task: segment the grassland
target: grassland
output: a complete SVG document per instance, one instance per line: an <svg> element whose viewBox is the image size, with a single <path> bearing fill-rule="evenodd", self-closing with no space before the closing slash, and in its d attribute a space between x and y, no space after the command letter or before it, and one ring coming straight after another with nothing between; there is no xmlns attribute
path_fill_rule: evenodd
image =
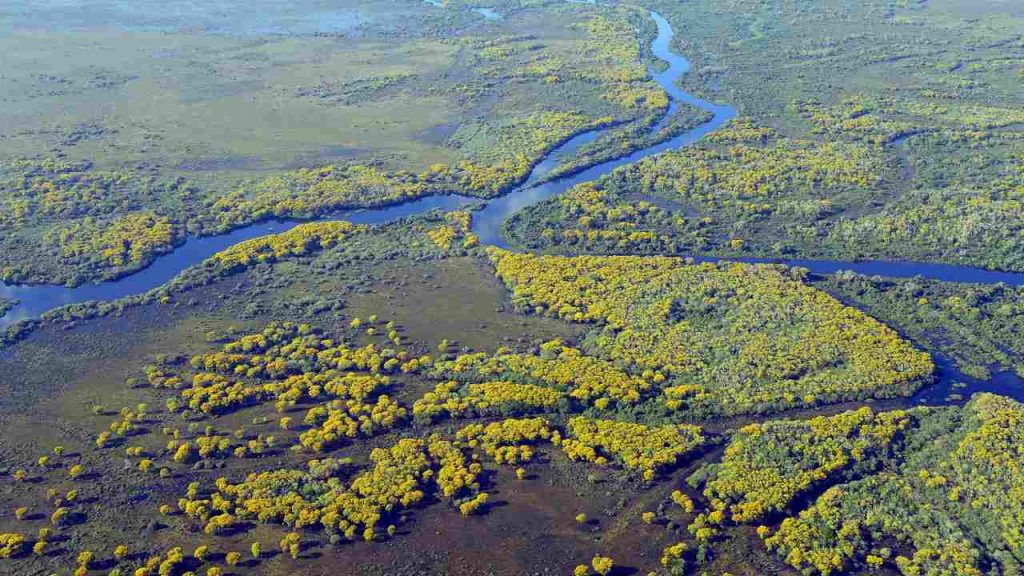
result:
<svg viewBox="0 0 1024 576"><path fill-rule="evenodd" d="M0 14L11 23L11 32L0 38L10 56L2 93L0 168L2 252L0 276L13 281L72 283L115 277L147 265L157 255L181 243L187 234L212 234L271 217L308 218L342 208L380 205L425 195L457 192L492 196L525 179L529 171L550 149L577 133L614 124L626 151L643 143L629 140L666 113L668 97L647 75L644 53L649 24L632 10L555 4L509 5L507 18L484 21L465 5L443 10L412 0L373 6L353 0L316 19L301 7L266 9L265 22L223 19L200 24L184 15L154 18L115 2L108 2L115 19L62 22L51 11L25 15L11 9ZM591 151L572 165L583 165L605 158Z"/></svg>
<svg viewBox="0 0 1024 576"><path fill-rule="evenodd" d="M986 2L697 2L649 5L670 17L696 67L686 82L702 96L736 104L744 117L692 149L651 158L529 211L508 225L510 237L545 254L480 247L468 212L434 213L379 227L316 221L230 247L150 292L116 301L76 304L10 328L0 345L0 574L106 576L353 574L758 576L803 574L1008 575L1024 570L1021 403L998 395L978 394L963 405L919 406L908 397L930 384L946 357L976 379L1021 366L1020 289L838 275L820 279L779 265L696 264L673 255L688 252L932 259L1017 268L1016 219L1020 9ZM28 15L0 3L12 65L2 85L0 188L0 264L6 279L78 283L134 271L190 234L210 234L271 217L311 218L343 206L369 206L454 190L493 197L515 182L556 142L595 125L615 127L560 167L567 171L652 141L639 135L664 112L664 97L645 73L650 22L633 9L543 2L493 2L502 19L484 19L470 4L352 3L329 13L309 5L223 4L197 18L145 2L107 3L99 15L43 2ZM697 118L686 108L668 124L678 131Z"/></svg>
<svg viewBox="0 0 1024 576"><path fill-rule="evenodd" d="M360 573L530 573L608 557L623 570L678 571L684 565L749 574L759 564L785 574L784 558L772 558L745 523L707 522L716 504L682 482L702 464L718 461L723 420L707 420L717 414L783 410L851 398L821 389L817 398L735 405L743 378L707 381L706 392L686 384L697 376L688 365L712 371L726 342L673 346L690 352L688 362L644 348L629 331L649 330L644 314L619 316L617 298L668 306L679 337L714 319L750 335L778 335L776 306L809 308L806 317L782 332L817 339L849 357L818 369L796 366L805 390L815 378L841 387L863 357L916 353L894 338L886 328L773 267L692 266L670 258L564 259L560 262L463 245L462 219L435 217L379 228L317 223L232 248L147 296L109 306L80 306L52 315L0 353L5 378L2 452L8 467L3 506L27 510L2 519L3 532L26 535L26 545L3 565L25 575L72 569L87 550L88 574L165 564L172 573L218 568L227 573L321 573L344 562ZM846 317L851 330L877 332L865 341L830 335L811 310L818 308L828 317ZM759 304L746 306L718 286L734 275ZM783 393L768 357L760 367L751 355L751 370L765 372L759 387ZM696 279L719 296L698 298L657 287L697 285ZM578 288L600 273L620 287L600 293ZM879 373L867 377L877 391L856 391L852 397L889 396ZM577 300L578 313L553 300L540 312L542 294ZM580 285L555 264L580 267ZM392 506L376 508L377 497L394 498ZM769 305L783 293L794 301ZM628 271L648 270L644 282ZM42 540L41 555L28 550Z"/></svg>
<svg viewBox="0 0 1024 576"><path fill-rule="evenodd" d="M42 482L19 483L9 496L34 510L21 522L4 515L4 530L35 531L51 521L37 516L48 505L47 487L78 488L81 498L65 507L86 514L53 536L49 555L23 558L5 566L22 573L48 573L73 563L79 547L96 548L98 566L113 567L105 542L132 545L131 559L121 563L122 570L143 561L142 555L165 552L173 545L184 545L189 555L199 543L181 516L162 517L157 508L184 496L190 481L227 474L241 479L250 471L303 465L307 458L280 444L269 453L240 459L232 455L210 470L168 461L175 471L169 478L159 477L164 446L160 420L187 432L189 421L166 411L164 401L180 394L172 388L150 388L144 368L151 363L169 372L188 365L173 359L213 352L249 331L260 332L270 319L306 320L360 345L376 342L392 347L385 324L394 321L404 343L416 356L437 354L437 325L449 327L451 350L464 346L493 351L502 345L525 349L545 339L576 339L579 330L558 321L513 314L502 287L482 262L461 255L438 259L439 251L425 234L404 229L386 231L373 238L312 254L253 266L187 291L171 290L169 300L127 306L123 311L81 320L68 332L64 321L49 323L3 354L7 367L19 374L19 382L7 380L4 424L11 430L4 452L6 462L35 461L35 453L65 446ZM512 469L489 465L484 488L493 495L489 514L471 519L435 506L408 512L395 537L401 548L382 542L331 545L323 533L316 545L307 535L298 561L278 553L279 528L271 525L202 539L215 547L212 559L223 567L228 548L246 553L238 571L273 574L328 570L339 562L357 564L361 575L399 570L471 574L498 567L512 574L604 552L628 562L642 562L641 554L655 555L667 539L658 527L647 527L647 541L626 526L643 526L638 509L656 505L660 492L628 500L635 481L612 470L589 470L549 445L537 447L537 465L523 464L530 472L526 480L517 480ZM243 446L261 435L295 439L306 430L301 417L308 407L301 402L295 432L280 431L279 415L271 405L248 407L210 420L214 427L247 428ZM352 457L359 467L372 448L433 431L454 433L454 427L413 427L332 449L321 457ZM113 435L107 448L97 452L96 439L112 420L125 421L116 411L123 404L137 414L139 402L150 406L124 440ZM434 385L418 375L399 373L387 394L406 407ZM498 532L505 533L502 558L484 560L481 545ZM64 480L72 459L99 474L74 481ZM50 432L40 436L16 431L37 418L47 422ZM129 470L121 466L127 446L145 446ZM131 502L140 512L125 520L106 512ZM448 534L443 548L407 534ZM607 496L593 498L578 489L580 483L600 485ZM256 564L248 550L253 540L263 542L264 554ZM597 547L592 538L597 529L611 530L608 541ZM144 459L156 461L150 474L137 469ZM132 343L116 336L127 328L137 335ZM582 526L573 517L581 512L593 519ZM420 248L399 243L419 237ZM149 495L143 503L133 500L143 489ZM358 329L350 325L356 316L364 321ZM13 466L3 479L12 482Z"/></svg>
<svg viewBox="0 0 1024 576"><path fill-rule="evenodd" d="M692 2L682 9L665 6L664 11L676 14L683 51L695 61L694 73L686 77L687 87L707 99L736 105L742 117L731 128L686 151L670 152L622 169L569 199L551 201L524 214L508 228L513 239L521 245L565 253L615 251L621 253L700 253L841 259L927 260L1015 270L1022 270L1019 219L1021 137L1019 39L1024 23L1017 14L1000 15L994 3L932 3L869 2L853 3ZM968 21L963 14L974 10L979 14Z"/></svg>

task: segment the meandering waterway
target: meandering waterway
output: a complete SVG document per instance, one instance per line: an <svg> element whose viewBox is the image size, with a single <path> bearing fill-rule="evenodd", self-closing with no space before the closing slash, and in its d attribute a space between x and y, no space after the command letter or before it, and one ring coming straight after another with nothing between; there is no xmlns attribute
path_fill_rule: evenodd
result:
<svg viewBox="0 0 1024 576"><path fill-rule="evenodd" d="M657 27L657 35L651 46L652 54L668 64L664 71L653 73L654 80L670 95L670 106L664 120L651 129L657 131L685 104L712 114L709 120L681 134L625 156L598 164L576 173L546 181L545 176L583 145L592 142L608 129L599 129L575 136L553 150L535 166L524 183L505 195L491 200L459 195L427 197L383 208L345 211L324 216L318 220L346 220L360 224L382 224L437 209L447 211L473 204L484 204L473 216L472 228L482 243L509 248L501 233L501 226L511 216L523 209L563 193L577 184L597 179L620 167L664 151L689 145L720 128L737 114L732 107L705 101L681 89L677 81L690 70L689 60L671 50L674 33L668 21L656 12L650 12ZM37 318L46 311L65 305L97 300L108 301L143 293L165 284L182 271L239 242L264 235L287 231L302 222L295 220L273 220L250 225L222 235L190 238L174 251L159 257L145 269L117 280L74 287L50 285L8 285L0 282L0 298L17 300L17 304L0 319L0 328L28 319ZM952 282L1024 284L1024 273L1001 272L955 265L908 262L801 260L743 258L737 260L753 263L779 263L806 268L815 274L831 274L841 270L891 277L919 277ZM1020 398L1024 397L1024 383L1014 374L1001 374L987 382L974 381L961 375L947 363L940 362L940 383L924 390L914 398L919 401L938 402L946 400L954 382L966 382L965 395L982 390L990 390ZM720 258L696 257L696 261L714 261Z"/></svg>

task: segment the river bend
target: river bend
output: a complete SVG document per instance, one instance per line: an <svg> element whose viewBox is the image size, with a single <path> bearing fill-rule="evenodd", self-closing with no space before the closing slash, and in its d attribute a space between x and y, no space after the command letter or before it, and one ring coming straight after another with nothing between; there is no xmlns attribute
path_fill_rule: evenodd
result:
<svg viewBox="0 0 1024 576"><path fill-rule="evenodd" d="M723 126L737 114L733 107L708 102L681 89L677 81L690 70L689 60L671 50L674 33L668 21L656 12L649 12L657 27L657 34L651 45L651 53L668 64L664 71L652 73L653 79L670 95L670 106L664 120L652 128L656 132L685 104L712 114L710 120L674 137L619 158L601 163L567 176L544 181L544 177L581 146L594 140L609 128L578 134L554 149L534 167L525 182L504 196L489 200L460 195L432 196L381 208L343 211L324 216L317 220L347 220L359 224L382 224L435 210L451 211L472 204L484 204L472 217L472 231L479 236L481 243L509 248L501 233L501 226L510 217L521 210L561 194L578 184L595 180L620 167L661 152L689 145ZM61 306L89 301L108 301L143 293L167 283L182 271L237 243L256 237L287 231L303 222L298 220L271 220L236 229L223 235L190 238L172 252L159 256L148 268L116 280L70 288L56 285L10 285L0 282L0 298L17 300L17 304L0 319L0 328L38 317L44 312ZM776 263L803 267L816 274L831 274L841 270L891 277L920 277L950 282L1024 284L1024 273L1001 272L956 265L906 262L812 260L756 258L734 259L750 263ZM1024 383L1015 375L1004 373L987 382L972 381L939 359L940 383L920 391L915 401L944 402L954 381L967 382L964 395L977 391L989 390L1021 398L1024 394ZM696 257L696 261L716 261L720 258ZM487 13L484 18L498 17L497 13Z"/></svg>

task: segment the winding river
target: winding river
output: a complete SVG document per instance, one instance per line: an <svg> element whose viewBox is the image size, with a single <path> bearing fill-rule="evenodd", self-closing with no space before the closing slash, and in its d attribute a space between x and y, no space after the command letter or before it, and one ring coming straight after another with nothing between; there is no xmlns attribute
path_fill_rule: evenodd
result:
<svg viewBox="0 0 1024 576"><path fill-rule="evenodd" d="M663 121L652 129L657 131L685 104L710 112L711 119L675 137L616 159L598 164L569 176L543 181L545 176L584 144L594 141L606 129L599 129L575 136L556 148L534 167L525 182L504 196L488 201L463 195L433 196L383 208L343 211L324 216L320 220L344 219L359 224L382 224L437 209L447 211L473 204L485 203L473 216L472 229L484 244L510 248L500 233L502 223L518 211L558 195L578 184L596 179L619 167L661 152L689 145L721 127L737 114L732 107L708 102L683 91L676 83L690 68L689 60L671 50L673 31L668 21L656 12L650 12L657 26L657 35L651 46L652 53L667 63L667 69L652 76L670 96L670 108ZM250 225L219 236L193 237L172 252L159 257L144 270L117 280L71 288L54 285L8 285L0 282L0 298L17 300L17 305L0 318L0 328L25 320L39 317L44 312L60 306L94 300L106 301L143 293L166 283L183 270L238 242L257 237L287 231L302 222L294 220L273 220ZM1008 273L954 265L906 262L802 260L743 258L737 260L753 263L777 263L804 267L817 274L830 274L840 270L891 277L920 277L953 282L1024 284L1024 273ZM946 362L939 359L940 383L925 389L913 398L918 401L941 402L949 395L953 381L967 382L963 395L982 390L990 390L1020 398L1024 397L1024 387L1019 377L1003 372L987 382L974 381L960 374ZM719 258L697 257L696 261L715 261ZM483 14L488 20L498 14Z"/></svg>

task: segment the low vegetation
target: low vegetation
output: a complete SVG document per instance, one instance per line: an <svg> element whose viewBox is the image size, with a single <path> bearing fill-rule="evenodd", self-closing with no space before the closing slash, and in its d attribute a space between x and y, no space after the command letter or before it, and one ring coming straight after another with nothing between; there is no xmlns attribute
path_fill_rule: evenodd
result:
<svg viewBox="0 0 1024 576"><path fill-rule="evenodd" d="M1021 569L1020 482L1016 472L1020 465L1021 404L1003 397L979 394L964 409L961 415L938 414L924 425L929 432L892 467L871 476L829 488L805 510L784 520L776 532L766 532L765 543L793 566L812 573L828 574L841 572L854 566L877 567L888 565L905 574L983 574L987 565L1007 574Z"/></svg>
<svg viewBox="0 0 1024 576"><path fill-rule="evenodd" d="M915 341L952 359L964 374L980 380L988 380L994 372L1005 371L1024 373L1024 350L1018 342L1023 328L1019 311L1024 304L1024 294L1021 289L1005 285L956 284L914 279L902 280L873 278L852 274L837 274L827 278L818 286L893 326Z"/></svg>
<svg viewBox="0 0 1024 576"><path fill-rule="evenodd" d="M684 151L668 151L521 214L507 231L517 245L562 253L699 254L853 260L858 259L919 260L1022 271L1020 221L1022 99L1014 83L1021 70L1013 62L1024 20L987 2L895 3L878 0L853 5L735 1L697 3L663 9L680 31L695 70L683 80L688 88L708 100L736 105L742 118Z"/></svg>
<svg viewBox="0 0 1024 576"><path fill-rule="evenodd" d="M900 574L904 576L1010 576L1024 572L1024 408L1016 398L1021 366L1021 288L837 274L822 278L788 266L694 262L683 255L915 259L1021 270L1021 11L1010 3L958 0L845 2L705 0L655 6L676 28L675 49L693 59L687 90L738 108L740 117L689 148L649 157L522 212L504 230L525 252L480 246L469 211L435 212L376 227L323 218L335 211L455 192L491 198L519 185L551 150L576 134L604 130L538 179L558 177L665 140L708 118L685 104L668 119L669 100L649 73L652 20L639 7L525 0L476 3L343 0L326 12L301 0L289 6L259 2L227 19L205 8L114 10L79 15L72 26L50 11L0 11L7 68L0 92L0 279L75 284L129 274L196 235L211 235L274 219L317 219L229 247L150 292L115 301L72 304L10 327L0 339L0 573L126 576L350 573L356 576L463 573L685 576Z"/></svg>
<svg viewBox="0 0 1024 576"><path fill-rule="evenodd" d="M915 350L888 327L802 282L798 273L776 267L727 263L691 265L675 257L578 257L536 256L491 249L489 253L498 275L513 292L513 302L525 311L597 325L587 340L587 346L600 356L657 380L660 401L667 410L709 415L760 412L853 399L896 397L910 394L928 380L934 367L927 354Z"/></svg>
<svg viewBox="0 0 1024 576"><path fill-rule="evenodd" d="M27 112L11 120L23 132L5 135L12 142L9 153L0 155L0 279L22 282L77 283L118 277L149 265L158 256L182 244L188 234L217 234L270 218L313 219L345 208L378 207L428 195L462 193L491 198L524 181L534 166L562 141L601 127L619 141L617 155L669 136L680 127L646 138L646 130L667 112L668 96L648 75L643 44L650 23L634 10L583 5L525 6L482 30L469 9L417 9L412 21L425 24L418 32L405 29L396 36L381 13L381 24L368 24L357 37L345 41L345 58L334 57L316 66L306 62L338 51L337 39L288 33L268 39L266 45L249 56L227 55L226 61L205 63L221 44L233 45L235 41L191 35L181 57L163 58L176 77L193 77L185 58L235 71L219 75L233 87L209 87L207 80L168 88L183 104L174 121L147 130L149 141L118 143L118 133L152 118L135 116L131 106L114 107L108 116L81 123L102 127L81 140L53 142L53 146L39 150L39 141L24 139L43 130L25 119L35 115L46 117L56 102L70 123L95 94L75 90L53 92L50 100L17 92L41 80L15 73L10 88ZM266 152L281 144L263 142L259 159L251 154L260 130L249 125L284 113L293 128L278 136L293 145L281 153ZM150 69L131 59L123 64L134 72L115 85L134 97L133 101L154 99L145 87ZM86 26L62 40L71 46L93 33L91 49L107 55L121 40ZM182 118L220 125L225 107L232 122L210 142L209 126L191 127L187 143L176 126ZM566 160L568 172L608 158L608 150ZM54 57L28 39L19 48L36 61ZM278 56L264 51L289 42L296 61L277 62ZM67 76L54 76L55 83L82 72L79 61L55 63ZM244 104L207 94L218 90L245 95ZM337 145L363 133L366 148ZM325 137L335 138L294 157Z"/></svg>
<svg viewBox="0 0 1024 576"><path fill-rule="evenodd" d="M698 265L667 257L562 257L521 254L466 245L467 218L457 213L372 229L339 222L307 225L231 247L155 294L78 323L121 322L136 309L172 311L194 319L184 298L206 300L205 290L254 282L268 291L242 289L215 307L243 298L249 330L230 328L141 357L124 357L132 401L118 411L95 407L99 428L73 453L62 448L11 459L12 509L24 518L9 540L12 568L80 566L83 551L88 565L136 573L227 571L237 565L260 574L277 561L305 567L321 554L378 554L378 541L422 538L419 516L447 508L458 522L506 522L503 499L549 489L533 478L562 478L591 501L594 482L631 503L609 518L591 508L574 508L564 522L589 540L593 529L615 542L623 525L643 532L651 563L638 568L673 575L731 557L725 542L745 526L765 524L758 532L781 561L813 572L839 554L843 568L866 566L928 566L927 549L952 554L945 541L908 540L914 549L862 534L853 551L819 550L821 538L794 536L833 491L888 477L915 461L928 462L929 474L951 475L931 452L955 440L977 405L1009 401L979 396L969 406L888 411L863 408L837 415L745 425L723 437L732 416L907 394L927 380L932 363L888 328L808 285L800 272L772 266ZM484 351L458 346L454 338L427 345L387 315L349 310L360 291L343 290L345 304L302 309L281 298L297 282L360 278L395 261L402 274L431 263L460 259L505 283L520 319L582 325L581 336L513 342ZM103 506L123 490L100 490L113 481L154 494L130 520L158 519L162 544L124 550L95 541L88 532L110 530ZM614 570L625 552L601 546L565 563L587 562L587 573ZM977 558L1002 557L997 539L970 535ZM23 349L52 330L48 324L10 351ZM267 318L313 317L331 327ZM674 481L694 467L690 490ZM992 514L992 499L977 501L979 513ZM723 362L731 349L751 363ZM908 533L932 525L915 518ZM829 361L794 354L804 348ZM66 546L67 541L90 542L87 548ZM780 373L782 357L794 372ZM743 401L758 389L758 403ZM774 348L760 337L776 335ZM417 309L409 318L436 312Z"/></svg>

